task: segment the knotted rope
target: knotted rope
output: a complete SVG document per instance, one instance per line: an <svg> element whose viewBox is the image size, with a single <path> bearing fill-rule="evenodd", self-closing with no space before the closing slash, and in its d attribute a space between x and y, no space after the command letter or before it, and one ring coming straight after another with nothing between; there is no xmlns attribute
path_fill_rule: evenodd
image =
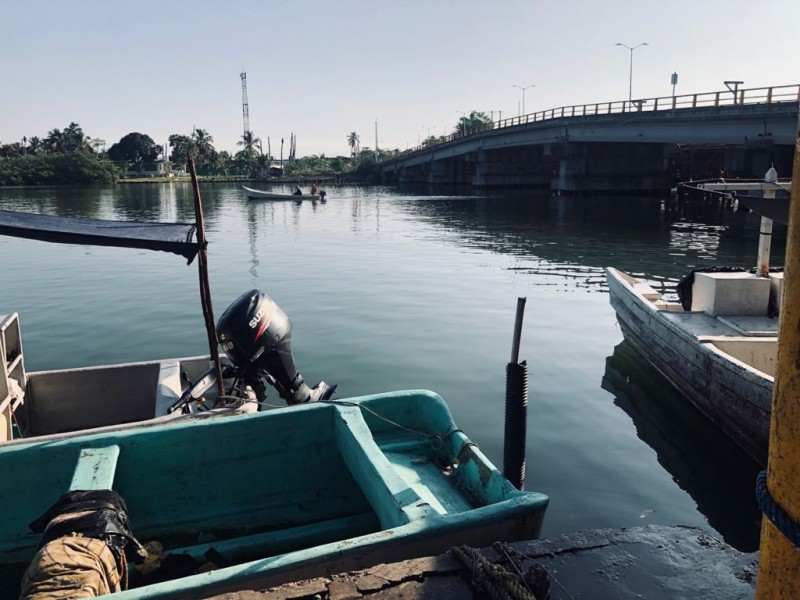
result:
<svg viewBox="0 0 800 600"><path fill-rule="evenodd" d="M493 600L537 600L519 575L510 572L500 565L495 564L486 559L479 551L466 545L451 548L450 552L469 568L472 574L473 584L489 594Z"/></svg>

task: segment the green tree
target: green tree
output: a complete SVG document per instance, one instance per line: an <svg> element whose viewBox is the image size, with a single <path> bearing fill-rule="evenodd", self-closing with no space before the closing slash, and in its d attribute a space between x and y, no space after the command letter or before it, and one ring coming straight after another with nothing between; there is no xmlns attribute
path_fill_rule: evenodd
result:
<svg viewBox="0 0 800 600"><path fill-rule="evenodd" d="M43 144L42 140L38 136L33 136L28 139L28 148L27 153L33 155L37 155L42 152Z"/></svg>
<svg viewBox="0 0 800 600"><path fill-rule="evenodd" d="M113 183L120 177L120 170L110 162L101 160L93 154L82 152L70 152L36 156L30 155L0 160L0 185L51 185Z"/></svg>
<svg viewBox="0 0 800 600"><path fill-rule="evenodd" d="M463 116L458 122L455 128L455 133L461 135L466 135L475 133L486 130L492 129L493 124L490 116L485 113L477 111L472 111L469 116Z"/></svg>
<svg viewBox="0 0 800 600"><path fill-rule="evenodd" d="M172 148L169 158L169 160L176 164L186 165L189 151L196 155L197 151L195 145L194 140L189 136L177 134L171 134L168 139L169 146Z"/></svg>
<svg viewBox="0 0 800 600"><path fill-rule="evenodd" d="M237 146L242 146L245 154L250 155L254 154L255 150L258 149L260 154L262 151L261 139L254 135L253 131L249 130L244 132L237 144Z"/></svg>
<svg viewBox="0 0 800 600"><path fill-rule="evenodd" d="M23 155L23 150L21 145L18 141L13 143L0 145L0 157L7 158L15 157Z"/></svg>
<svg viewBox="0 0 800 600"><path fill-rule="evenodd" d="M64 151L69 152L82 150L86 150L89 148L86 137L81 127L76 122L71 122L62 132L64 148Z"/></svg>
<svg viewBox="0 0 800 600"><path fill-rule="evenodd" d="M137 170L141 171L146 163L154 162L161 153L161 147L155 144L153 140L147 135L136 132L132 132L122 138L108 149L108 155L111 160L120 164L132 164Z"/></svg>
<svg viewBox="0 0 800 600"><path fill-rule="evenodd" d="M354 158L358 155L360 138L357 132L351 132L347 137L347 143L351 150L351 157Z"/></svg>
<svg viewBox="0 0 800 600"><path fill-rule="evenodd" d="M44 141L44 145L46 149L46 152L62 152L66 151L66 138L63 132L57 128L53 128L48 134Z"/></svg>
<svg viewBox="0 0 800 600"><path fill-rule="evenodd" d="M214 139L208 131L203 129L195 129L193 133L193 137L197 151L197 159L199 163L206 164L210 162L215 151L213 144Z"/></svg>

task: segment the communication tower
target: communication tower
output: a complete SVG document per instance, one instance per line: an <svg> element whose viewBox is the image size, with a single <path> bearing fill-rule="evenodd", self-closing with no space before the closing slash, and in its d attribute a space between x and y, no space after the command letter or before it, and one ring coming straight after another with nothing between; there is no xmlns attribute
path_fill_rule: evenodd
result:
<svg viewBox="0 0 800 600"><path fill-rule="evenodd" d="M242 85L242 95L243 117L244 135L247 135L250 129L249 124L249 110L247 94L246 73L244 70L240 74Z"/></svg>

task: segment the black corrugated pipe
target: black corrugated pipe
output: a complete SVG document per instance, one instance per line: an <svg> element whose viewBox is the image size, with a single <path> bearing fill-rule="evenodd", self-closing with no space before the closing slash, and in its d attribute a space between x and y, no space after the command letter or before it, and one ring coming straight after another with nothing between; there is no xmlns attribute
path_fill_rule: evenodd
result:
<svg viewBox="0 0 800 600"><path fill-rule="evenodd" d="M526 360L519 364L519 350L524 309L526 298L518 298L511 360L506 368L506 391L505 414L504 451L503 471L506 478L516 487L520 490L524 488L527 421L527 365Z"/></svg>

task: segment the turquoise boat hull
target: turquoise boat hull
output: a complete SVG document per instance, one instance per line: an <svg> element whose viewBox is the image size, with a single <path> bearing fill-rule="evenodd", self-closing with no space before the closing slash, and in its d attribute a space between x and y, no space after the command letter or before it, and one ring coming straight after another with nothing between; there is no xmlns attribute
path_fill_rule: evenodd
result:
<svg viewBox="0 0 800 600"><path fill-rule="evenodd" d="M113 488L125 499L134 533L141 542L160 540L170 553L188 554L202 562L211 547L232 566L121 592L119 598L198 597L230 591L262 588L293 580L445 551L455 544L485 545L497 540L538 538L548 499L544 494L516 490L454 423L443 398L428 391L403 391L241 415L187 421L0 447L0 469L6 483L0 490L0 501L7 511L0 523L0 566L7 574L22 570L35 554L40 540L27 526L69 489Z"/></svg>

